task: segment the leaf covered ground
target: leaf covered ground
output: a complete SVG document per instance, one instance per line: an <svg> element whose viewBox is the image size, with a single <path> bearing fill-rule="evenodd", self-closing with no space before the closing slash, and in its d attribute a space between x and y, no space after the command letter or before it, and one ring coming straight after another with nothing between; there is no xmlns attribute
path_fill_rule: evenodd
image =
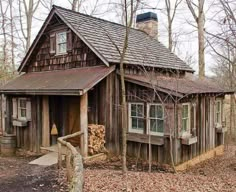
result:
<svg viewBox="0 0 236 192"><path fill-rule="evenodd" d="M224 155L206 161L184 172L173 174L168 171L164 172L158 169L152 173L148 173L147 171L128 171L127 175L124 177L119 169L119 165L115 163L110 163L91 165L87 166L85 173L85 182L84 191L105 192L117 192L121 191L138 192L160 192L170 191L181 192L211 192L215 191L222 192L236 192L236 146L229 146ZM132 168L132 164L130 167Z"/></svg>
<svg viewBox="0 0 236 192"><path fill-rule="evenodd" d="M129 192L180 192L211 192L215 191L220 192L236 192L236 146L231 145L225 152L224 155L204 162L184 172L174 174L168 166L162 168L160 165L154 164L152 173L147 173L148 166L145 162L141 162L137 168L134 165L136 161L129 161L129 170L125 176L122 175L120 161L116 158L101 162L85 164L85 177L84 192L118 192L122 191ZM68 191L68 188L65 177L65 170L59 171L58 170L56 165L48 167L30 165L27 163L37 157L33 157L18 156L16 157L0 157L0 191L19 192L29 192L33 191L44 192L51 192Z"/></svg>

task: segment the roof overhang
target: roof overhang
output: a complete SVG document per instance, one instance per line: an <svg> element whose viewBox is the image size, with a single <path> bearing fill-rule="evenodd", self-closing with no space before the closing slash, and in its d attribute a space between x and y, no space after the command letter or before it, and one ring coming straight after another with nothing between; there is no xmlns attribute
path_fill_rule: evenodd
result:
<svg viewBox="0 0 236 192"><path fill-rule="evenodd" d="M31 95L82 95L93 87L112 72L115 70L115 66L110 67L102 66L97 66L95 67L77 68L64 70L52 71L36 72L24 74L16 78L8 83L0 89L1 93L5 94L24 95L24 94Z"/></svg>
<svg viewBox="0 0 236 192"><path fill-rule="evenodd" d="M125 80L132 83L150 88L167 94L181 98L182 98L186 97L190 95L196 95L196 94L200 95L205 94L210 95L219 96L227 94L232 94L235 92L231 91L227 91L221 88L212 82L208 80L201 80L197 78L193 79L184 78L166 77L160 76L154 77L142 75L125 75Z"/></svg>

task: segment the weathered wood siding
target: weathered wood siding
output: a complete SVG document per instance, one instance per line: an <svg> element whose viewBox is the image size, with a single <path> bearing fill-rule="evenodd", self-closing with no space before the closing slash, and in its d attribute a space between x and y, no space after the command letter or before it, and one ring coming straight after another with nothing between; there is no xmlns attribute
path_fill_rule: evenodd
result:
<svg viewBox="0 0 236 192"><path fill-rule="evenodd" d="M152 145L152 159L161 163L170 163L170 131L172 131L172 143L173 155L175 164L181 163L191 159L219 145L223 144L223 133L216 133L215 128L215 116L214 118L215 110L215 102L216 98L214 96L204 95L198 95L184 98L176 104L166 95L158 92L159 97L157 97L153 90L131 83L126 83L127 93L127 102L141 102L145 104L150 103L161 103L160 97L163 102L165 99L164 108L166 117L164 125L164 145ZM181 134L182 124L182 103L190 103L190 132L193 136L197 136L197 143L189 145L182 144ZM148 144L144 143L136 142L132 141L128 141L128 147L127 151L130 156L139 156L144 159L147 159L149 151L148 148ZM175 109L176 107L177 114L175 114ZM178 125L175 127L176 123Z"/></svg>
<svg viewBox="0 0 236 192"><path fill-rule="evenodd" d="M28 122L26 127L17 127L12 125L12 118L11 118L10 122L11 132L16 134L17 144L17 148L19 148L27 150L34 152L40 152L40 148L42 144L42 100L41 96L33 96L27 98L30 99L31 103L31 121ZM9 117L12 117L12 114L13 113L11 113ZM7 97L10 98L12 97Z"/></svg>
<svg viewBox="0 0 236 192"><path fill-rule="evenodd" d="M100 59L82 42L79 37L70 30L67 26L62 23L60 23L52 21L51 26L50 24L45 33L42 36L35 50L31 55L29 60L27 64L26 72L31 72L46 71L51 70L66 69L80 67L85 67L99 65L104 65ZM53 33L54 35L58 32L67 31L67 40L69 44L67 47L67 53L65 54L58 55L55 53L50 52L50 47L52 44L52 42L50 46L50 37ZM54 42L55 40L57 38L54 38Z"/></svg>

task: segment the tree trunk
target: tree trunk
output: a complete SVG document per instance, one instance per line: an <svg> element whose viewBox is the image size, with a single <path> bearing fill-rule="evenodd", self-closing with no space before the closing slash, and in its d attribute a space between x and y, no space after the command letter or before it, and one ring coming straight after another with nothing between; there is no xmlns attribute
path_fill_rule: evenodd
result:
<svg viewBox="0 0 236 192"><path fill-rule="evenodd" d="M15 58L14 52L14 48L15 44L14 39L14 30L13 15L13 8L12 4L13 0L9 0L10 12L10 19L11 33L10 32L11 36L11 59L12 71L15 72L15 60L14 56Z"/></svg>
<svg viewBox="0 0 236 192"><path fill-rule="evenodd" d="M6 70L7 66L7 49L6 51L7 45L6 29L6 17L5 12L3 8L3 3L4 2L0 1L0 8L2 20L2 24L3 40L3 47L2 45L3 53L2 60L3 60L2 62L3 66L3 70Z"/></svg>
<svg viewBox="0 0 236 192"><path fill-rule="evenodd" d="M199 10L198 23L198 36L199 52L199 76L200 78L204 78L205 76L205 55L204 51L205 49L204 32L204 25L205 25L203 8L204 0L199 0Z"/></svg>

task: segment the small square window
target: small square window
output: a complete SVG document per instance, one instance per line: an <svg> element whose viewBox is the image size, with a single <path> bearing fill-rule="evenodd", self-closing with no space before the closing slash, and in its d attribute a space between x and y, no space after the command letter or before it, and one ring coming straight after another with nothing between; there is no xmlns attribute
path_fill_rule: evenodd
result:
<svg viewBox="0 0 236 192"><path fill-rule="evenodd" d="M27 103L26 98L19 98L18 101L18 118L21 119L26 119L27 115Z"/></svg>
<svg viewBox="0 0 236 192"><path fill-rule="evenodd" d="M182 133L187 132L191 133L190 132L190 104L188 103L186 103L182 105Z"/></svg>
<svg viewBox="0 0 236 192"><path fill-rule="evenodd" d="M221 120L222 106L222 101L221 100L217 100L216 102L215 117L215 121L217 124L221 124Z"/></svg>
<svg viewBox="0 0 236 192"><path fill-rule="evenodd" d="M129 131L131 132L140 133L144 133L145 122L144 121L144 105L140 103L130 103L129 106Z"/></svg>
<svg viewBox="0 0 236 192"><path fill-rule="evenodd" d="M67 33L65 32L59 32L61 33L57 33L56 38L56 42L57 54L63 54L67 53Z"/></svg>
<svg viewBox="0 0 236 192"><path fill-rule="evenodd" d="M156 135L163 136L164 134L164 109L162 105L160 104L150 104L148 105L149 113L149 121L150 133Z"/></svg>

